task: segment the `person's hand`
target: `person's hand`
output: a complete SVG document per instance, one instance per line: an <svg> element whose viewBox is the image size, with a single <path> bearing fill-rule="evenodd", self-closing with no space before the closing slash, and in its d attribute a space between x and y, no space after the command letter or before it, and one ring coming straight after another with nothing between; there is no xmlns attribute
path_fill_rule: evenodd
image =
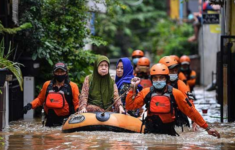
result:
<svg viewBox="0 0 235 150"><path fill-rule="evenodd" d="M194 122L192 125L192 128L194 132L198 131L199 129L198 125Z"/></svg>
<svg viewBox="0 0 235 150"><path fill-rule="evenodd" d="M220 133L219 135L218 131L214 130L216 129L210 128L205 130L207 131L209 135L216 136L214 137L220 138Z"/></svg>
<svg viewBox="0 0 235 150"><path fill-rule="evenodd" d="M125 112L125 111L122 105L120 105L119 108L119 112L120 114L124 114Z"/></svg>
<svg viewBox="0 0 235 150"><path fill-rule="evenodd" d="M131 79L131 84L137 87L140 83L140 78L136 77L135 77Z"/></svg>
<svg viewBox="0 0 235 150"><path fill-rule="evenodd" d="M32 108L32 104L30 103L27 104L27 105L23 107L23 113L26 114L28 110L30 110Z"/></svg>
<svg viewBox="0 0 235 150"><path fill-rule="evenodd" d="M88 109L84 108L77 113L86 113L88 111L86 110Z"/></svg>

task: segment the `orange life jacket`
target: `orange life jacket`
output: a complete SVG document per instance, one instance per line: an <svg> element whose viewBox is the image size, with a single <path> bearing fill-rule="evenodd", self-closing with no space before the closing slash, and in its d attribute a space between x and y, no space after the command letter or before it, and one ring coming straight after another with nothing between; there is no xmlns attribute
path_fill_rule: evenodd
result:
<svg viewBox="0 0 235 150"><path fill-rule="evenodd" d="M147 79L141 79L140 84L143 88L151 87L152 85L152 84L151 80Z"/></svg>
<svg viewBox="0 0 235 150"><path fill-rule="evenodd" d="M55 92L53 90L49 91L49 92L47 96L45 105L50 109L59 109L64 107L65 105L65 103L67 103L65 99L64 93L63 91Z"/></svg>
<svg viewBox="0 0 235 150"><path fill-rule="evenodd" d="M48 109L53 109L57 116L65 116L69 115L69 106L68 102L65 97L65 94L67 91L66 87L64 86L57 92L56 93L53 89L52 91L53 87L53 83L51 82L48 87L47 90L46 99L44 107L45 112L48 114Z"/></svg>
<svg viewBox="0 0 235 150"><path fill-rule="evenodd" d="M174 108L176 105L174 101L174 100L171 90L172 92L172 87L170 86L168 86L168 92L167 92L163 95L155 95L157 94L150 92L153 91L153 87L151 87L149 94L146 96L145 101L148 112L148 116L152 116L154 115L159 116L163 123L170 123L174 121L175 119L175 110Z"/></svg>

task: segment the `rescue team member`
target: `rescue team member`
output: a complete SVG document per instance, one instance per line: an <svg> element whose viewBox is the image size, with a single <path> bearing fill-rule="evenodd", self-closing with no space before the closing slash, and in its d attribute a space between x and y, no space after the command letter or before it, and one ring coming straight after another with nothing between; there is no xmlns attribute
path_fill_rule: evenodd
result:
<svg viewBox="0 0 235 150"><path fill-rule="evenodd" d="M191 92L192 92L196 83L196 73L195 71L190 69L190 58L188 56L184 55L181 58L180 56L180 61L181 65L180 72L184 73L183 74L179 74L179 79L183 80L189 87Z"/></svg>
<svg viewBox="0 0 235 150"><path fill-rule="evenodd" d="M47 117L46 126L52 127L50 126L55 126L62 125L63 121L63 119L68 117L69 115L74 113L78 110L79 96L79 90L77 85L73 82L69 81L68 74L68 70L66 64L62 62L59 62L55 64L53 71L54 79L50 81L45 82L40 93L37 98L32 101L32 102L27 104L23 109L24 113L26 114L28 110L33 109L37 108L36 107L44 105L44 109L46 113L46 119Z"/></svg>
<svg viewBox="0 0 235 150"><path fill-rule="evenodd" d="M139 58L144 57L144 52L141 50L135 50L134 52L133 50L132 57L132 61L134 70L133 74L135 75L136 73L135 68L136 70L137 63L139 59Z"/></svg>
<svg viewBox="0 0 235 150"><path fill-rule="evenodd" d="M130 59L126 58L122 58L118 60L116 67L116 75L115 82L118 88L118 92L121 97L122 102L125 109L125 104L126 94L125 94L128 90L130 88L131 80L134 77L133 72L133 67L131 63ZM132 116L137 117L139 116L139 109L137 110L130 110L126 111ZM142 90L142 86L140 85L139 84L136 90L136 94L137 93Z"/></svg>
<svg viewBox="0 0 235 150"><path fill-rule="evenodd" d="M194 97L190 96L192 95L189 91L188 85L187 87L184 82L178 79L178 75L179 65L175 57L170 56L166 56L162 58L161 58L159 62L167 66L169 70L169 84L173 87L179 90L188 98L190 103L194 106L193 102L194 98ZM176 110L175 114L176 118L175 122L176 126L181 126L183 131L183 125L190 127L189 121L186 115L182 113L179 109L176 109ZM194 122L193 126L194 132L196 129L196 125Z"/></svg>
<svg viewBox="0 0 235 150"><path fill-rule="evenodd" d="M80 98L80 105L79 107L80 113L91 112L103 112L107 109L113 105L114 105L114 110L115 112L124 113L123 105L120 98L118 93L118 89L114 81L111 77L109 73L110 62L108 58L105 56L100 55L102 56L97 56L94 67L93 72L93 74L87 76L84 81Z"/></svg>
<svg viewBox="0 0 235 150"><path fill-rule="evenodd" d="M184 81L188 88L189 88L189 87L186 82L187 78L186 80L186 77L184 77L183 73L179 71L178 72L178 76L181 76L180 80ZM177 60L177 61L179 65L179 69L180 67L180 58L176 55L171 55L169 56Z"/></svg>
<svg viewBox="0 0 235 150"><path fill-rule="evenodd" d="M170 57L174 57L172 58L176 59L176 60L180 65L180 58L176 55L170 55Z"/></svg>
<svg viewBox="0 0 235 150"><path fill-rule="evenodd" d="M150 78L149 80L150 74L149 75L150 68L150 60L148 58L144 57L143 57L139 59L137 63L136 74L137 72L136 76L140 78L141 78L141 80L140 85L144 88L153 86L152 85Z"/></svg>
<svg viewBox="0 0 235 150"><path fill-rule="evenodd" d="M215 136L219 138L220 134L216 130L209 127L208 125L196 109L187 101L187 97L180 91L167 84L169 80L169 70L167 66L163 64L158 63L153 66L150 70L151 79L153 84L153 87L143 89L133 100L132 98L133 92L131 88L126 98L126 109L134 109L142 107L145 103L147 110L147 116L144 121L145 125L145 133L169 134L175 136L177 134L174 128L175 115L175 111L176 107L189 117L208 132L208 134ZM137 86L140 82L139 78L136 77L132 79L131 84Z"/></svg>

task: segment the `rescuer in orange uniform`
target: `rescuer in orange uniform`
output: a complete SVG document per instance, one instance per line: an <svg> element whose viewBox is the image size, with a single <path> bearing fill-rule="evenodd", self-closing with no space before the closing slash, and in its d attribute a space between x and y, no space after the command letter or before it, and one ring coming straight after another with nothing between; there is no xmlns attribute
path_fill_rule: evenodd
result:
<svg viewBox="0 0 235 150"><path fill-rule="evenodd" d="M169 70L167 66L163 64L158 63L153 66L150 70L151 79L153 86L149 88L146 88L139 92L137 96L133 98L133 94L132 87L129 91L126 97L126 109L132 109L141 108L145 103L147 110L147 116L144 121L145 125L145 133L169 134L175 136L177 134L174 128L175 115L175 111L176 107L189 117L201 127L205 129L211 135L215 136L219 138L220 134L216 130L209 127L208 125L199 113L191 104L187 99L187 97L180 91L167 84L169 81ZM131 86L136 86L140 83L140 79L138 77L134 77L131 82Z"/></svg>
<svg viewBox="0 0 235 150"><path fill-rule="evenodd" d="M170 56L166 56L162 58L161 58L159 62L160 63L164 64L168 67L169 71L170 80L169 83L171 86L179 90L189 99L190 103L194 106L193 102L194 100L194 95L191 93L190 92L188 87L183 81L178 79L178 75L179 65L175 57ZM183 131L183 125L190 126L187 116L181 112L181 111L177 109L176 114L176 124L177 126L181 126ZM195 125L194 126L195 128Z"/></svg>
<svg viewBox="0 0 235 150"><path fill-rule="evenodd" d="M180 70L181 73L179 75L179 79L180 79L186 83L189 87L191 92L192 92L196 83L196 73L195 71L190 69L190 58L188 56L184 55L181 58L180 56L180 61L181 65Z"/></svg>
<svg viewBox="0 0 235 150"><path fill-rule="evenodd" d="M46 113L46 119L47 117L46 126L52 127L50 126L55 126L62 125L64 118L70 117L69 116L69 115L74 113L78 110L79 96L79 90L77 85L73 82L69 81L68 74L68 70L66 65L62 62L59 62L55 64L53 71L54 79L50 81L46 81L43 86L41 91L37 98L32 101L32 102L27 104L23 109L24 113L26 114L28 110L33 109L34 109L39 106L43 106L44 104L44 109Z"/></svg>
<svg viewBox="0 0 235 150"><path fill-rule="evenodd" d="M136 72L136 70L135 72L137 65L137 61L138 63L139 58L144 57L144 52L141 50L135 50L134 52L133 50L132 56L132 60L134 71L133 73L135 76Z"/></svg>
<svg viewBox="0 0 235 150"><path fill-rule="evenodd" d="M169 55L172 57L175 59L176 59L177 62L180 63L180 58L176 55Z"/></svg>
<svg viewBox="0 0 235 150"><path fill-rule="evenodd" d="M152 85L150 78L149 80L150 76L150 60L148 58L144 57L143 57L139 59L137 63L136 74L137 77L141 78L141 80L140 85L144 88L153 86Z"/></svg>

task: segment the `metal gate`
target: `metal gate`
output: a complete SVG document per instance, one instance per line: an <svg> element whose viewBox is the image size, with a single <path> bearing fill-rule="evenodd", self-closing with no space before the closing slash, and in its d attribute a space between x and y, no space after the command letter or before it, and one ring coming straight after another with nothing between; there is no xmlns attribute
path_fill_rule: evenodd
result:
<svg viewBox="0 0 235 150"><path fill-rule="evenodd" d="M218 71L217 85L218 89L218 98L221 105L221 122L224 122L224 119L228 119L228 122L232 122L235 121L235 51L233 52L232 50L235 45L235 36L221 36L221 46L220 53L218 59L218 63L217 67Z"/></svg>

